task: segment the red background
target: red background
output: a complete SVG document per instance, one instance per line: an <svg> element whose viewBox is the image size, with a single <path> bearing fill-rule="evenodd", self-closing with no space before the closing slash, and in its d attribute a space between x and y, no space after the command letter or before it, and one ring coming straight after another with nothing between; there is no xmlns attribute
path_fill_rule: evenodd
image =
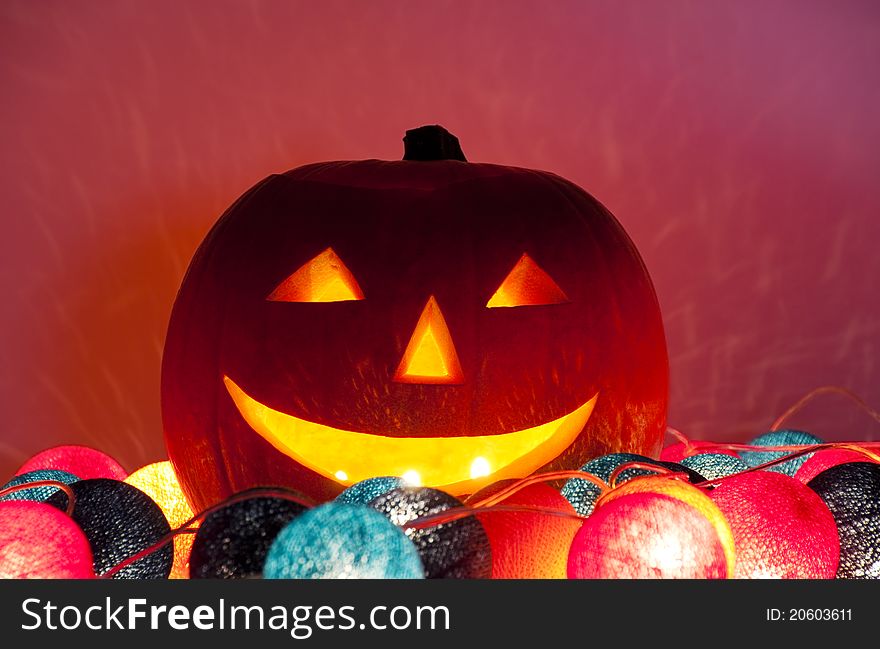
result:
<svg viewBox="0 0 880 649"><path fill-rule="evenodd" d="M880 11L873 2L429 2L5 1L0 6L0 146L3 235L0 239L0 413L0 476L10 474L28 456L52 444L84 442L114 455L130 469L164 456L159 413L159 361L172 300L191 255L213 220L245 189L269 173L324 159L400 158L404 129L439 122L458 135L469 159L552 170L585 187L617 215L639 247L654 279L666 322L671 364L671 423L692 436L734 441L764 430L790 403L818 384L839 384L880 405L880 254L880 83ZM809 407L790 422L832 439L874 439L880 425L833 395Z"/></svg>

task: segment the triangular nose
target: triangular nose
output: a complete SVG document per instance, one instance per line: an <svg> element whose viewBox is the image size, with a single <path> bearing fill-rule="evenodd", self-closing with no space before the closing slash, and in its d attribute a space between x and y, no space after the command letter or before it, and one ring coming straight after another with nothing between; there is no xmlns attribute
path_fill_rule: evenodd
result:
<svg viewBox="0 0 880 649"><path fill-rule="evenodd" d="M446 323L435 297L431 296L427 302L407 346L394 378L396 382L423 384L463 384L464 377L454 344Z"/></svg>

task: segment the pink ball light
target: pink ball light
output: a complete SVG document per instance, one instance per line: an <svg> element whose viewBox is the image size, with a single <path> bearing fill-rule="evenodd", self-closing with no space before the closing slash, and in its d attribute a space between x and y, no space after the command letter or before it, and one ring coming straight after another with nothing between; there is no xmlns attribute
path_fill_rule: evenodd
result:
<svg viewBox="0 0 880 649"><path fill-rule="evenodd" d="M105 453L85 446L73 445L66 445L46 449L28 459L17 471L16 475L42 469L50 469L66 471L77 476L82 480L96 478L107 478L123 481L128 475L127 471L114 459Z"/></svg>
<svg viewBox="0 0 880 649"><path fill-rule="evenodd" d="M721 512L699 489L671 478L636 478L624 484L597 501L596 509L585 521L572 542L568 562L568 576L573 579L646 578L727 578L733 574L733 538Z"/></svg>
<svg viewBox="0 0 880 649"><path fill-rule="evenodd" d="M65 513L50 505L32 501L0 501L0 578L11 579L83 579L94 578L92 554L89 543L79 526Z"/></svg>

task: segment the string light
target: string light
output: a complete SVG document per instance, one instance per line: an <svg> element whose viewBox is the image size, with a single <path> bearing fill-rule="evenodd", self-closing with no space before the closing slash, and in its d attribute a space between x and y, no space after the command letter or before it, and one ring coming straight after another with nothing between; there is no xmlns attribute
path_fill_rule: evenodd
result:
<svg viewBox="0 0 880 649"><path fill-rule="evenodd" d="M679 432L682 466L628 455L599 471L605 478L579 471L560 471L497 484L468 499L468 506L439 491L448 502L434 508L424 494L438 490L401 488L406 479L421 481L415 469L398 477L370 478L347 489L332 506L341 507L347 502L375 502L399 527L390 528L414 548L422 567L431 548L450 544L450 538L435 535L458 524L479 521L491 550L476 554L478 562L494 555L491 573L494 578L544 578L558 576L558 552L565 550L565 574L574 577L616 576L785 577L875 577L880 520L875 507L880 479L880 443L824 444L814 437L778 437L801 431L778 430L754 440L758 445L688 442ZM97 556L51 559L62 550L42 538L33 540L15 526L6 505L41 505L11 498L51 496L30 527L64 540L68 549L82 548L83 531L57 507L66 507L85 523L80 506L101 509L80 484L116 480L84 480L73 490L57 477L72 482L77 478L50 468L32 475L19 475L0 491L0 573L4 576L93 577L101 559ZM236 504L276 495L283 501L299 502L300 498L272 489L241 493L195 516L188 508L174 518L169 512L174 499L184 501L168 462L145 466L125 481L151 496L177 529L155 536L151 543L98 573L102 576L126 575L126 569L140 564L172 543L190 538L200 520ZM391 565L385 546L368 547L378 535L353 534L359 541L348 546L367 557L376 556L375 572L348 570L344 559L325 560L322 576L398 576L392 572L416 565L401 558L401 565ZM96 472L125 472L113 459L87 447L55 447L25 462L56 465L97 457ZM590 516L585 519L544 482L567 478L584 482L594 490ZM462 541L446 559L451 561L482 544L478 537ZM707 478L699 484L707 493L688 485L679 472L689 468ZM477 456L470 466L472 477L485 475L488 459ZM119 500L103 498L105 517L125 518L106 504ZM435 566L435 576L474 576ZM424 492L409 501L391 492ZM731 573L734 544L740 555L736 571ZM736 519L740 510L750 510L751 522ZM40 549L45 556L28 556L26 570L21 556ZM337 525L333 542L339 549L341 527ZM789 472L798 465L795 481L778 471ZM63 520L62 531L54 532L53 519ZM737 459L737 450L752 463L750 467ZM162 494L162 483L173 484L170 494ZM555 526L571 535L549 533ZM19 536L27 541L10 551ZM417 548L419 537L430 539ZM251 524L259 535L267 531ZM759 548L750 549L744 537Z"/></svg>

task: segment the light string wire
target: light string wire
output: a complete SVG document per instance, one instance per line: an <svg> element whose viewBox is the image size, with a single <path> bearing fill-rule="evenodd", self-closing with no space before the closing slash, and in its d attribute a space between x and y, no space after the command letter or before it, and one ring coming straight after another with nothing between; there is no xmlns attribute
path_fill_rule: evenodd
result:
<svg viewBox="0 0 880 649"><path fill-rule="evenodd" d="M801 398L791 406L781 415L774 421L770 428L771 431L776 431L782 426L784 422L817 397L828 394L839 394L851 400L864 412L875 421L880 422L880 413L868 405L862 398L852 391L842 386L828 385L815 388Z"/></svg>

